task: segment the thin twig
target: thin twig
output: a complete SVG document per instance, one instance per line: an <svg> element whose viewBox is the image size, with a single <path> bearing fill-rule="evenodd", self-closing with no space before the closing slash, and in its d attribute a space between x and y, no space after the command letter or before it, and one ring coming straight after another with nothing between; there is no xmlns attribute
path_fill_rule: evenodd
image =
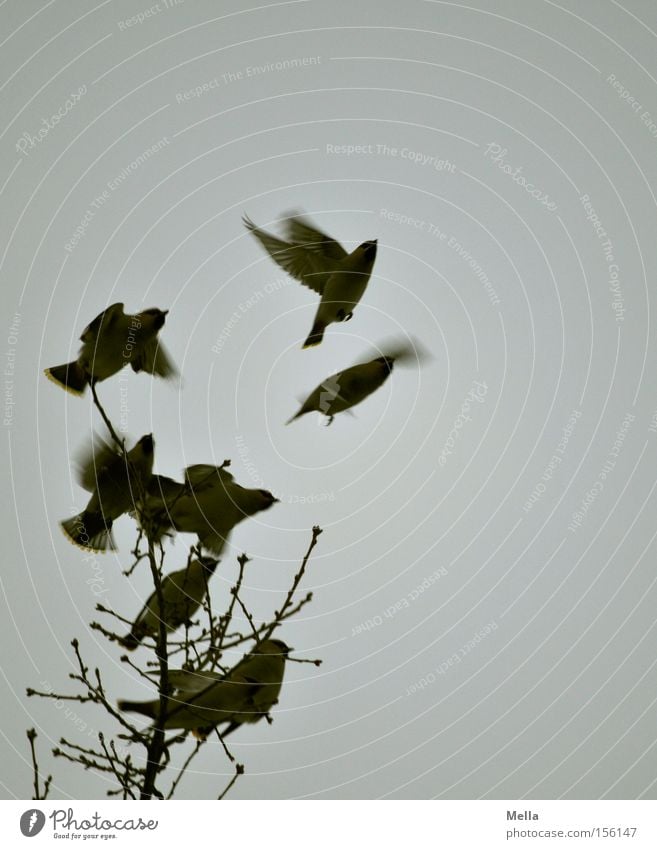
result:
<svg viewBox="0 0 657 849"><path fill-rule="evenodd" d="M118 614L114 611L112 609L108 608L101 604L97 602L96 609L98 611L110 615L117 619L124 624L128 626L132 626L132 621Z"/></svg>
<svg viewBox="0 0 657 849"><path fill-rule="evenodd" d="M221 794L217 798L217 800L223 800L237 780L238 777L244 774L244 766L241 764L236 764L235 773L231 780Z"/></svg>
<svg viewBox="0 0 657 849"><path fill-rule="evenodd" d="M126 655L122 655L120 658L121 661L137 672L139 676L146 680L152 687L157 685L153 678L145 672Z"/></svg>
<svg viewBox="0 0 657 849"><path fill-rule="evenodd" d="M222 735L216 726L215 726L214 730L223 748L226 755L231 762L235 764L235 758L229 750L224 740Z"/></svg>
<svg viewBox="0 0 657 849"><path fill-rule="evenodd" d="M147 751L147 768L140 798L149 799L158 794L155 787L155 782L161 767L161 760L166 751L165 742L165 727L167 715L167 706L170 689L168 675L168 662L167 629L165 619L160 616L157 641L156 654L158 660L160 677L159 682L159 710ZM161 562L159 569L155 556L153 540L149 536L148 541L148 557L158 605L160 611L165 611L164 597L162 592L161 569Z"/></svg>
<svg viewBox="0 0 657 849"><path fill-rule="evenodd" d="M122 785L124 790L129 794L132 799L137 798L127 786L123 785L122 778L117 770L115 766L115 758L108 749L105 743L103 733L98 734L99 741L102 747L106 757L119 784ZM115 750L113 754L116 754Z"/></svg>
<svg viewBox="0 0 657 849"><path fill-rule="evenodd" d="M196 745L185 761L174 781L166 798L171 799L179 783L190 764L200 749L203 744L204 740L197 740Z"/></svg>
<svg viewBox="0 0 657 849"><path fill-rule="evenodd" d="M109 640L107 641L114 642L120 644L122 643L123 637L118 634L103 627L100 623L93 621L89 625L90 630L94 630L99 632Z"/></svg>
<svg viewBox="0 0 657 849"><path fill-rule="evenodd" d="M38 691L31 688L26 688L26 694L28 697L35 696L45 698L50 698L56 701L62 700L67 701L76 701L80 703L93 702L98 702L98 699L93 695L89 695L85 696L81 695L71 695L55 693L54 691L48 692Z"/></svg>
<svg viewBox="0 0 657 849"><path fill-rule="evenodd" d="M48 776L45 781L42 794L40 791L39 784L39 770L35 746L35 741L38 735L36 731L33 727L32 729L28 729L26 733L30 744L31 754L33 767L34 783L34 800L46 800L52 780L52 775Z"/></svg>
<svg viewBox="0 0 657 849"><path fill-rule="evenodd" d="M308 659L289 657L288 655L287 660L291 662L302 664L310 664L314 665L318 667L322 664L322 659Z"/></svg>
<svg viewBox="0 0 657 849"><path fill-rule="evenodd" d="M312 538L299 570L295 576L291 587L280 610L275 613L275 621L265 629L261 641L269 640L274 631L284 619L287 609L291 606L294 595L304 575L311 554L317 543L317 541L323 530L318 526L312 527Z"/></svg>
<svg viewBox="0 0 657 849"><path fill-rule="evenodd" d="M98 409L109 432L111 437L124 455L126 454L124 440L121 440L118 436L98 397L95 386L96 381L92 380L90 384L91 391L96 408Z"/></svg>
<svg viewBox="0 0 657 849"><path fill-rule="evenodd" d="M246 563L250 561L246 554L242 554L238 559L239 568L239 572L237 580L235 584L231 589L231 600L225 615L221 619L217 639L218 646L222 646L227 633L227 630L231 622L235 605L242 585Z"/></svg>

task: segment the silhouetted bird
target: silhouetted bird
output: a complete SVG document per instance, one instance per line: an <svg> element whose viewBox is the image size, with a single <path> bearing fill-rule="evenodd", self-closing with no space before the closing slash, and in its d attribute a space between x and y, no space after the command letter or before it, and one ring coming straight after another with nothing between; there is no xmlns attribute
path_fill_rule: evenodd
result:
<svg viewBox="0 0 657 849"><path fill-rule="evenodd" d="M161 588L165 612L161 614L157 591L153 592L138 615L129 633L120 643L129 650L134 650L146 636L158 636L161 618L169 631L174 631L186 622L190 620L202 604L208 589L208 582L217 567L218 560L210 558L200 558L194 560L185 568L169 574L162 579Z"/></svg>
<svg viewBox="0 0 657 849"><path fill-rule="evenodd" d="M401 344L384 346L386 353L370 361L358 364L330 376L314 389L306 399L297 413L285 423L288 424L307 413L315 411L324 414L328 419L327 424L331 424L335 415L348 410L360 403L379 388L388 378L396 361L406 361L412 358L420 359L421 353L416 343L410 344Z"/></svg>
<svg viewBox="0 0 657 849"><path fill-rule="evenodd" d="M98 315L85 329L80 338L83 344L76 360L70 363L45 369L45 373L51 380L74 394L82 395L88 383L102 381L112 376L128 365L136 372L146 371L151 374L166 377L175 376L176 370L158 340L158 333L164 324L167 313L156 308L145 310L139 314L129 315L124 313L122 302L110 306Z"/></svg>
<svg viewBox="0 0 657 849"><path fill-rule="evenodd" d="M215 672L194 672L182 670L170 670L169 681L174 691L168 703L164 727L191 730L199 737L204 738L211 729L224 722L228 726L220 733L223 738L244 723L254 723L269 715L272 708L278 701L284 674L286 660L291 649L281 640L271 639L261 643L226 675ZM144 702L118 701L118 708L123 711L136 712L154 720L158 717L160 705L159 699Z"/></svg>
<svg viewBox="0 0 657 849"><path fill-rule="evenodd" d="M136 445L124 456L113 446L96 437L93 448L80 459L78 477L80 485L92 494L85 511L60 523L71 542L83 548L99 551L115 548L111 533L113 521L123 514L134 510L146 488L151 477L154 455L153 435L149 434L142 437Z"/></svg>
<svg viewBox="0 0 657 849"><path fill-rule="evenodd" d="M232 529L242 520L270 507L279 500L270 492L262 489L248 489L236 483L232 475L225 468L204 464L188 466L185 472L185 484L178 484L166 478L164 486L159 483L151 486L147 503L147 508L152 517L152 521L162 535L170 529L179 532L196 534L200 545L216 556L220 554Z"/></svg>
<svg viewBox="0 0 657 849"><path fill-rule="evenodd" d="M319 294L321 298L311 331L304 344L304 348L319 345L322 341L326 327L332 323L350 319L368 284L377 253L377 240L366 241L349 253L335 240L316 228L302 216L295 214L286 220L287 241L278 238L259 228L246 215L243 220L246 227L259 241L275 262L296 279Z"/></svg>

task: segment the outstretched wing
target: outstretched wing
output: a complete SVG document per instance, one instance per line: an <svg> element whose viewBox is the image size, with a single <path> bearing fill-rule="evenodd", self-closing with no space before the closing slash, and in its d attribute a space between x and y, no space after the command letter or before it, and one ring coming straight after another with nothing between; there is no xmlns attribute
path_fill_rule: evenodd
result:
<svg viewBox="0 0 657 849"><path fill-rule="evenodd" d="M328 266L336 267L348 254L338 242L312 225L305 216L298 213L292 212L289 216L286 226L289 240L292 244L303 247L322 258Z"/></svg>
<svg viewBox="0 0 657 849"><path fill-rule="evenodd" d="M104 322L105 330L117 315L123 314L124 307L123 303L115 303L104 310L95 318L90 323L83 331L80 337L81 342L89 342L94 340L97 336L101 326Z"/></svg>
<svg viewBox="0 0 657 849"><path fill-rule="evenodd" d="M146 342L131 358L130 363L133 370L137 373L142 371L165 378L171 378L177 376L177 371L170 358L156 336Z"/></svg>
<svg viewBox="0 0 657 849"><path fill-rule="evenodd" d="M185 477L185 481L195 492L217 484L216 475L225 485L234 481L233 475L224 467L207 464L196 464L188 467L184 470Z"/></svg>
<svg viewBox="0 0 657 849"><path fill-rule="evenodd" d="M369 351L364 355L365 359L374 359L384 356L398 364L407 365L420 365L424 362L431 361L433 356L415 337L407 335L392 337L382 341L371 347Z"/></svg>
<svg viewBox="0 0 657 849"><path fill-rule="evenodd" d="M254 235L276 263L288 273L304 285L321 295L324 290L325 284L333 269L334 263L329 266L322 256L302 245L290 244L257 227L248 217L244 216L243 221L248 230Z"/></svg>
<svg viewBox="0 0 657 849"><path fill-rule="evenodd" d="M92 492L96 490L99 478L106 474L113 466L121 462L120 456L116 447L106 442L95 433L90 447L79 456L77 464L78 468L78 482L85 490Z"/></svg>

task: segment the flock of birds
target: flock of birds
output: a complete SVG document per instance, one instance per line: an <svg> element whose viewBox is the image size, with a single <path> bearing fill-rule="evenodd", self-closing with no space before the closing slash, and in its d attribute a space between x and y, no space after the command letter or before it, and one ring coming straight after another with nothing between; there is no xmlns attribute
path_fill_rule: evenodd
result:
<svg viewBox="0 0 657 849"><path fill-rule="evenodd" d="M139 518L148 534L157 541L176 532L197 536L199 556L182 569L164 576L161 582L162 609L155 591L146 602L121 644L129 650L135 649L147 638L156 638L162 620L170 632L189 622L204 602L209 582L231 530L241 521L278 503L270 491L241 487L224 465L195 464L185 469L183 483L153 473L154 443L152 434L145 435L126 453L96 436L92 449L79 460L78 481L91 495L84 510L60 524L73 544L95 551L115 550L111 532L114 520L127 513ZM223 723L222 737L243 723L259 721L277 702L290 647L278 639L263 641L228 673L171 670L168 677L173 691L169 698L165 727L192 730L199 738ZM244 218L245 226L281 268L321 296L313 324L303 348L320 345L330 324L350 320L369 283L377 253L377 240L364 242L350 253L298 213L285 218L286 240L276 237ZM154 307L133 315L126 314L120 302L105 309L86 327L80 338L82 345L75 361L44 370L48 378L77 396L129 365L134 371L169 378L177 372L158 338L168 313ZM379 356L329 376L312 391L288 423L314 410L327 417L329 425L336 414L349 410L377 390L391 374L394 362L419 358L415 343L388 344ZM119 708L157 719L160 699L144 702L120 701Z"/></svg>

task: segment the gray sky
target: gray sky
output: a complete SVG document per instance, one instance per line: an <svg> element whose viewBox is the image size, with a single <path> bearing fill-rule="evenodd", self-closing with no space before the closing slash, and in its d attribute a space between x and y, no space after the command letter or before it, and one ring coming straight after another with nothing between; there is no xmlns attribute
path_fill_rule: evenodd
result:
<svg viewBox="0 0 657 849"><path fill-rule="evenodd" d="M70 397L43 378L42 368L74 358L81 330L104 306L121 300L131 312L152 306L171 309L161 338L183 374L179 386L125 372L100 387L107 409L132 438L154 431L157 472L177 476L187 463L231 460L238 482L270 488L283 502L237 529L212 587L216 605L226 600L238 552L249 552L248 598L260 618L280 604L317 522L325 529L305 579L315 601L280 633L300 656L324 658L322 667L290 664L274 721L236 732L232 746L247 770L232 798L630 798L655 796L655 500L657 404L651 312L656 266L657 12L651 0L461 4L296 0L244 10L235 1L12 3L2 5L1 266L5 304L4 510L6 555L2 578L5 703L0 755L3 797L28 797L32 785L25 728L37 726L43 771L53 771L55 798L103 797L107 784L46 754L61 736L83 742L112 727L98 709L25 700L25 687L66 689L74 636L114 698L148 695L119 660L120 652L87 628L98 599L132 617L148 592L148 575L122 578L134 527L126 517L117 524L118 551L86 564L57 526L87 501L71 473L73 457L100 423L89 400ZM330 327L320 348L302 351L318 298L280 271L241 226L242 214L273 230L280 214L299 207L347 247L378 237L378 256L369 288L351 323ZM285 428L300 398L328 375L359 360L378 342L408 332L433 354L421 368L397 368L381 391L327 429L310 415ZM179 789L184 798L214 798L230 771L218 744L208 745ZM180 568L184 547L178 542L167 557L171 568Z"/></svg>

